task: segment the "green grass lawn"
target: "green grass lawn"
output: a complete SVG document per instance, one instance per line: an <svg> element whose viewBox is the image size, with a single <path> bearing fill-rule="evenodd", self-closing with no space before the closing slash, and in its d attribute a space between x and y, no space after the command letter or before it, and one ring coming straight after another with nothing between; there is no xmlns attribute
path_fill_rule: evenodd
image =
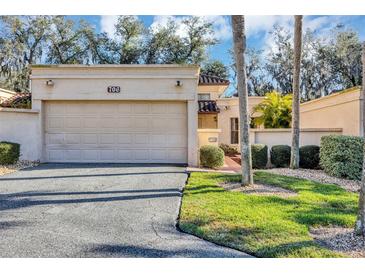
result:
<svg viewBox="0 0 365 274"><path fill-rule="evenodd" d="M281 198L277 196L262 196L238 192L226 191L217 184L223 182L240 182L240 176L215 173L196 173L191 174L187 185L184 191L180 215L179 226L182 230L213 242L238 249L259 257L341 257L342 255L331 251L316 244L309 233L309 228L319 226L333 226L353 227L355 222L358 198L357 194L348 192L335 185L327 185L308 180L271 174L266 172L256 172L254 178L256 182L272 185L295 191L298 195L286 198Z"/></svg>

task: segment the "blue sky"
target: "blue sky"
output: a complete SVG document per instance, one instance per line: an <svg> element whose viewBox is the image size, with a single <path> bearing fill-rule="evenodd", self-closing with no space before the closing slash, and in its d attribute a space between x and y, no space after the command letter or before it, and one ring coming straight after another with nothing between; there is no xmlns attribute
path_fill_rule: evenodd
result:
<svg viewBox="0 0 365 274"><path fill-rule="evenodd" d="M292 30L293 16L246 16L247 43L249 47L253 47L265 50L270 48L271 41L269 33L275 23ZM358 32L362 40L365 40L365 16L304 16L303 27L305 29L309 28L319 35L324 37L328 36L329 30L340 23ZM230 57L227 53L232 46L232 41L230 23L230 16L207 16L206 19L212 21L216 32L216 38L219 39L219 43L209 49L209 54L211 58L220 60L226 64L230 64ZM112 35L113 27L116 20L117 16L68 16L73 19L84 19L93 25L97 31L105 31ZM139 16L146 26L148 27L154 24L164 24L167 20L168 16ZM171 18L178 21L185 16L172 16Z"/></svg>

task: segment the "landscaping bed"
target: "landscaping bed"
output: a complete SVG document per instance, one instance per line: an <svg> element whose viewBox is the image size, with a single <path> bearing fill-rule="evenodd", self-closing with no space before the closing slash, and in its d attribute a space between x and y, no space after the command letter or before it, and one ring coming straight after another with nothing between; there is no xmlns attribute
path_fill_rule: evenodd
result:
<svg viewBox="0 0 365 274"><path fill-rule="evenodd" d="M254 179L256 183L284 189L296 194L285 197L278 195L263 195L238 191L232 191L222 187L231 183L236 185L241 180L239 175L193 172L184 191L179 222L180 229L186 232L219 244L238 249L258 257L336 257L359 256L360 252L351 253L319 241L319 236L315 239L313 235L313 229L337 227L349 231L353 228L356 218L358 195L333 184L324 184L309 180L278 175L261 171L255 173Z"/></svg>
<svg viewBox="0 0 365 274"><path fill-rule="evenodd" d="M22 160L12 165L0 165L0 176L10 173L14 172L21 169L32 167L39 165L39 162L31 161L26 161Z"/></svg>
<svg viewBox="0 0 365 274"><path fill-rule="evenodd" d="M361 182L356 180L352 180L341 178L334 177L327 174L322 170L316 169L318 170L308 169L295 169L295 170L287 168L275 168L271 169L265 170L265 171L279 175L290 176L305 179L311 180L326 184L335 184L343 188L348 191L355 192L359 191Z"/></svg>

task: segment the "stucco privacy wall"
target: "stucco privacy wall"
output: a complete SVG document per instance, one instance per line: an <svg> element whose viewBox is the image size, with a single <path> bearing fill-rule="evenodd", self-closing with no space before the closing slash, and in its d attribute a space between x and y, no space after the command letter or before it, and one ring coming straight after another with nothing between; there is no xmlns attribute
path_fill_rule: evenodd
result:
<svg viewBox="0 0 365 274"><path fill-rule="evenodd" d="M250 139L251 143L264 144L268 146L269 148L274 145L287 145L291 146L291 140L292 136L291 129L250 129ZM328 128L316 129L301 129L300 134L300 146L307 145L320 145L320 141L322 136L333 135L341 135L343 130L334 128L332 129Z"/></svg>
<svg viewBox="0 0 365 274"><path fill-rule="evenodd" d="M145 101L186 102L187 116L188 165L197 165L197 149L198 145L197 126L198 121L197 96L197 86L199 74L199 67L190 65L95 65L91 66L79 65L57 65L55 66L33 66L31 78L32 82L32 100L33 108L39 110L41 114L40 116L42 143L44 143L44 123L45 107L48 101L62 100L63 101L98 101L105 100L109 101L113 100L118 101ZM120 93L107 93L107 86L119 86L121 89ZM47 86L45 82L52 79L54 86ZM44 147L42 153L42 159L45 160ZM180 87L176 85L178 79L181 83Z"/></svg>
<svg viewBox="0 0 365 274"><path fill-rule="evenodd" d="M343 135L349 135L360 136L361 128L360 93L360 89L357 87L341 92L337 93L304 103L301 104L300 109L300 124L301 128L322 128L326 127L337 128L343 128Z"/></svg>
<svg viewBox="0 0 365 274"><path fill-rule="evenodd" d="M41 139L38 120L39 119L39 115L38 111L17 109L5 108L0 108L0 141L6 141L18 143L21 145L21 154L20 159L27 160L39 160L41 155L40 156L41 145L40 141Z"/></svg>

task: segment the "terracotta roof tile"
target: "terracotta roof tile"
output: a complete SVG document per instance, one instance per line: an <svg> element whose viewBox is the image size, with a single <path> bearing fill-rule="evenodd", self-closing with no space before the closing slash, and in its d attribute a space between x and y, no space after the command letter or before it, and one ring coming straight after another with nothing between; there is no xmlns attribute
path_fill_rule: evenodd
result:
<svg viewBox="0 0 365 274"><path fill-rule="evenodd" d="M203 74L200 74L199 79L199 85L228 85L230 84L229 80L224 79L216 76Z"/></svg>
<svg viewBox="0 0 365 274"><path fill-rule="evenodd" d="M199 113L219 113L220 111L219 107L217 106L216 101L212 100L199 100L198 103L199 109Z"/></svg>

